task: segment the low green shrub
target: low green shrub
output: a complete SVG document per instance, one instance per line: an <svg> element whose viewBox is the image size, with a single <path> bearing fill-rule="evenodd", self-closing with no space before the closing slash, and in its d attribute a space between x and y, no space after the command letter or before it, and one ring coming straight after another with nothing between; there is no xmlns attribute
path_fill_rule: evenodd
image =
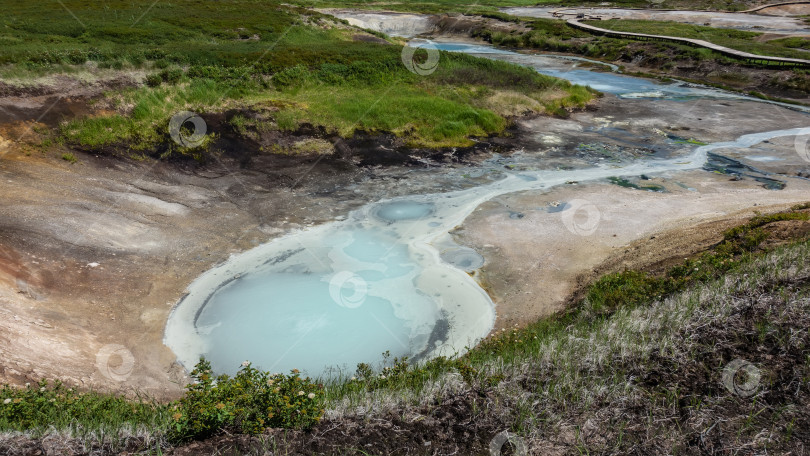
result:
<svg viewBox="0 0 810 456"><path fill-rule="evenodd" d="M303 85L310 77L310 73L306 67L302 65L297 65L285 69L277 73L273 77L273 82L280 87L287 87Z"/></svg>
<svg viewBox="0 0 810 456"><path fill-rule="evenodd" d="M162 84L163 80L163 79L160 74L151 74L146 76L145 82L147 86L152 87L156 87Z"/></svg>
<svg viewBox="0 0 810 456"><path fill-rule="evenodd" d="M291 375L275 374L259 371L246 362L234 377L223 375L214 378L209 361L202 359L191 373L194 382L188 385L186 395L173 405L172 424L169 435L172 441L185 441L209 437L223 430L246 434L259 434L267 428L307 428L318 422L324 413L324 394L322 386L315 384L308 378L301 379L297 370L293 370Z"/></svg>
<svg viewBox="0 0 810 456"><path fill-rule="evenodd" d="M171 84L177 84L181 80L183 76L183 70L176 68L174 69L166 69L160 72L159 75L162 81Z"/></svg>

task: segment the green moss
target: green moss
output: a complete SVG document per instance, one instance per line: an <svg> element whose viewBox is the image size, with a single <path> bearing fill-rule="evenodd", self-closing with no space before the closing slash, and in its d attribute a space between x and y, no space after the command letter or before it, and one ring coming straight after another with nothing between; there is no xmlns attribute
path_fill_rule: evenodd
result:
<svg viewBox="0 0 810 456"><path fill-rule="evenodd" d="M608 180L612 183L619 186L626 188L656 192L662 192L666 190L663 186L655 184L647 185L639 185L632 182L624 178L618 177L609 177Z"/></svg>

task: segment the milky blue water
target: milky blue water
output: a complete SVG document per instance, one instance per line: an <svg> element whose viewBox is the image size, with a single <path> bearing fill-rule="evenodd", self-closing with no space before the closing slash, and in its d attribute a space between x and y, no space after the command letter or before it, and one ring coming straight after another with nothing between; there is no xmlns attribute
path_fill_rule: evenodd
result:
<svg viewBox="0 0 810 456"><path fill-rule="evenodd" d="M453 42L428 41L439 50L465 53L493 59L506 61L530 67L543 74L567 80L575 84L587 86L605 93L613 94L622 98L649 99L692 100L700 98L707 99L741 99L762 102L763 100L696 84L679 81L664 83L615 73L617 66L597 61L574 57L542 54L524 54L482 45ZM613 71L594 71L590 68L584 68L577 62L586 62L590 65L602 66ZM775 102L768 102L793 109L806 110L806 108ZM423 41L413 40L414 45L418 45Z"/></svg>
<svg viewBox="0 0 810 456"><path fill-rule="evenodd" d="M314 279L312 273L288 273L259 274L232 283L216 295L214 302L203 309L197 321L197 328L204 333L212 348L205 353L216 372L232 372L241 360L254 360L266 370L286 370L292 366L311 372L319 372L325 367L318 361L313 359L313 354L328 360L331 365L353 365L359 360L378 360L381 352L380 347L387 347L396 357L408 354L406 342L411 336L405 320L397 318L390 300L373 296L365 297L362 310L346 306L332 305L324 306L323 302L331 302L329 282ZM360 271L358 275L371 283L377 279L371 273ZM349 297L356 293L349 283L339 292Z"/></svg>
<svg viewBox="0 0 810 456"><path fill-rule="evenodd" d="M380 205L375 210L374 215L382 220L390 222L394 222L406 220L414 220L426 217L433 213L435 206L431 203L420 203L408 201L398 201Z"/></svg>

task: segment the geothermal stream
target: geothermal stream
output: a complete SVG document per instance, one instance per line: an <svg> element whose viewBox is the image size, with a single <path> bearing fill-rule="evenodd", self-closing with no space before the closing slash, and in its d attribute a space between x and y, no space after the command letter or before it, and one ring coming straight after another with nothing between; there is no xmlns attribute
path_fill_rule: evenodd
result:
<svg viewBox="0 0 810 456"><path fill-rule="evenodd" d="M624 164L604 164L585 169L508 171L503 179L459 191L385 199L351 212L345 219L294 232L236 256L203 274L188 287L188 293L175 308L167 324L164 341L188 370L204 355L219 373L233 373L244 359L265 371L282 372L297 368L314 377L352 373L357 363L376 363L385 351L396 357L407 356L418 361L441 355L450 356L463 353L492 331L496 311L490 298L473 277L485 260L472 249L455 245L449 233L481 204L499 195L526 190L546 190L572 181L587 182L618 176L665 174L704 167L710 152L726 148L747 148L776 137L810 134L810 127L745 135L736 140L697 147L687 155L646 159ZM695 99L700 97L749 99L738 95L682 83L665 85L626 76L576 69L576 62L547 57L518 54L486 47L444 43L437 47L504 59L627 98ZM588 231L587 221L582 223L577 205L565 204L553 209L572 229Z"/></svg>

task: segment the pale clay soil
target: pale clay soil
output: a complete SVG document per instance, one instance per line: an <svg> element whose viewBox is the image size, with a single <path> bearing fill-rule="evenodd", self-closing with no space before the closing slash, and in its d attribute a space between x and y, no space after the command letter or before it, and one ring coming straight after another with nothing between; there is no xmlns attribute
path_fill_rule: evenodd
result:
<svg viewBox="0 0 810 456"><path fill-rule="evenodd" d="M175 397L181 392L186 376L162 341L165 320L188 284L198 275L227 258L296 228L331 220L380 195L434 189L429 175L413 177L412 182L389 174L333 165L293 167L285 178L303 179L294 190L265 185L278 174L241 168L230 162L215 163L201 170L168 163L137 162L77 153L79 163L72 165L51 154L23 149L14 139L26 134L27 124L7 124L0 131L0 277L0 382L23 383L41 378L60 379L72 385L133 393L139 391L157 397ZM457 240L478 250L487 260L476 276L495 301L498 329L527 323L561 309L575 290L594 277L594 268L603 271L646 265L692 253L720 239L720 231L758 210L771 211L810 200L810 181L790 177L785 191L769 191L751 179L731 181L728 176L697 170L652 178L651 182L666 186L666 194L632 190L601 182L561 186L546 192L532 191L501 196L480 206L455 233ZM807 115L778 107L741 101L642 102L605 97L593 109L566 120L546 117L522 121L518 129L544 154L576 145L590 127L616 127L642 138L655 137L654 128L707 142L730 140L747 133L808 126ZM553 201L587 200L599 210L598 229L590 236L576 236L563 225L560 214L540 210ZM792 137L772 141L768 153L784 160L768 163L771 170L791 175L810 171L810 164L796 153ZM106 359L102 348L111 344L125 346L133 356L131 373L116 354ZM513 212L522 212L524 218L509 218Z"/></svg>

